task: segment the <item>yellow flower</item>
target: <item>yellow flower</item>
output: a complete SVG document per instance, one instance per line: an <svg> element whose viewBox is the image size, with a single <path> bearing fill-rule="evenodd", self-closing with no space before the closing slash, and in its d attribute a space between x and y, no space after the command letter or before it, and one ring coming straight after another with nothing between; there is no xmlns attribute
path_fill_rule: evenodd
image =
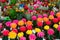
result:
<svg viewBox="0 0 60 40"><path fill-rule="evenodd" d="M54 24L53 27L57 29L58 28L58 24Z"/></svg>
<svg viewBox="0 0 60 40"><path fill-rule="evenodd" d="M35 28L36 33L37 32L41 32L41 29L37 28Z"/></svg>
<svg viewBox="0 0 60 40"><path fill-rule="evenodd" d="M26 33L27 34L29 35L32 34L32 30L27 30Z"/></svg>
<svg viewBox="0 0 60 40"><path fill-rule="evenodd" d="M52 4L52 6L55 6L55 4Z"/></svg>
<svg viewBox="0 0 60 40"><path fill-rule="evenodd" d="M11 39L15 39L17 35L15 32L11 31L10 33L9 31L8 37Z"/></svg>
<svg viewBox="0 0 60 40"><path fill-rule="evenodd" d="M22 33L21 31L19 34L18 32L18 37L23 37L24 35L23 31Z"/></svg>
<svg viewBox="0 0 60 40"><path fill-rule="evenodd" d="M55 4L52 6L57 6Z"/></svg>
<svg viewBox="0 0 60 40"><path fill-rule="evenodd" d="M23 1L25 0L20 0Z"/></svg>
<svg viewBox="0 0 60 40"><path fill-rule="evenodd" d="M48 30L49 28L49 26L47 25L43 27L45 28L43 29Z"/></svg>
<svg viewBox="0 0 60 40"><path fill-rule="evenodd" d="M50 6L52 4L50 3L47 5Z"/></svg>
<svg viewBox="0 0 60 40"><path fill-rule="evenodd" d="M22 8L21 11L24 12L24 8Z"/></svg>
<svg viewBox="0 0 60 40"><path fill-rule="evenodd" d="M60 26L60 21L59 24Z"/></svg>

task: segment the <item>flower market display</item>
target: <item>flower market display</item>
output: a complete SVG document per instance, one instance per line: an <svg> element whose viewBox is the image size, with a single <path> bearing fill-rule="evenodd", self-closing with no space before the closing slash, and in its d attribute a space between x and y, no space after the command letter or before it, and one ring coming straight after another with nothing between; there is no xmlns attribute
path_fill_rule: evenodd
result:
<svg viewBox="0 0 60 40"><path fill-rule="evenodd" d="M60 0L0 0L0 40L52 40L59 39L60 40Z"/></svg>

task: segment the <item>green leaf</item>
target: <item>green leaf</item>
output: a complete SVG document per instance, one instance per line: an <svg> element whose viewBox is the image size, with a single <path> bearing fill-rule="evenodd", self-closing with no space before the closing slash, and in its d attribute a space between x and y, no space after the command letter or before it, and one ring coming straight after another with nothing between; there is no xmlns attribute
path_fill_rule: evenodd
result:
<svg viewBox="0 0 60 40"><path fill-rule="evenodd" d="M2 40L8 40L8 36L3 36Z"/></svg>
<svg viewBox="0 0 60 40"><path fill-rule="evenodd" d="M33 21L33 26L35 29L36 25L36 21Z"/></svg>
<svg viewBox="0 0 60 40"><path fill-rule="evenodd" d="M48 40L53 40L53 36L52 35L48 35Z"/></svg>
<svg viewBox="0 0 60 40"><path fill-rule="evenodd" d="M19 20L23 18L25 16L23 12L18 12L16 13L17 15L17 19Z"/></svg>
<svg viewBox="0 0 60 40"><path fill-rule="evenodd" d="M43 40L43 38L36 37L38 38L35 40Z"/></svg>
<svg viewBox="0 0 60 40"><path fill-rule="evenodd" d="M12 19L8 18L10 17L8 16L4 18L4 21L8 21Z"/></svg>
<svg viewBox="0 0 60 40"><path fill-rule="evenodd" d="M10 5L15 4L16 4L16 1L18 0L10 0Z"/></svg>
<svg viewBox="0 0 60 40"><path fill-rule="evenodd" d="M31 14L25 14L26 19L29 20L31 19Z"/></svg>
<svg viewBox="0 0 60 40"><path fill-rule="evenodd" d="M15 19L17 15L16 16L16 11L14 9L10 9L9 11L9 15L11 19Z"/></svg>

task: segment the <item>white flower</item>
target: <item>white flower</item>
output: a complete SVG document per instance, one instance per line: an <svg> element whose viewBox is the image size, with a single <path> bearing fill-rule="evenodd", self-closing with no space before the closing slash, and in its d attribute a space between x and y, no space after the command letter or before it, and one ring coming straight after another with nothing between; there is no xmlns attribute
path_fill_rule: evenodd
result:
<svg viewBox="0 0 60 40"><path fill-rule="evenodd" d="M2 40L2 38L0 38L0 40Z"/></svg>
<svg viewBox="0 0 60 40"><path fill-rule="evenodd" d="M34 30L32 30L33 34L35 34L37 32Z"/></svg>

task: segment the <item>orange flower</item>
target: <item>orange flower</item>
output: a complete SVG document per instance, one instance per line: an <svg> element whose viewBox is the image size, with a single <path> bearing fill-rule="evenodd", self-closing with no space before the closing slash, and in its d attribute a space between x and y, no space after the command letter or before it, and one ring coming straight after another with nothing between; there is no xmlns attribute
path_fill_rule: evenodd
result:
<svg viewBox="0 0 60 40"><path fill-rule="evenodd" d="M49 19L51 20L55 18L54 17L53 15L49 15Z"/></svg>
<svg viewBox="0 0 60 40"><path fill-rule="evenodd" d="M17 26L17 24L16 23L12 23L10 24L11 28L16 28Z"/></svg>
<svg viewBox="0 0 60 40"><path fill-rule="evenodd" d="M24 21L20 20L18 23L19 26L23 26L24 25Z"/></svg>
<svg viewBox="0 0 60 40"><path fill-rule="evenodd" d="M49 21L50 20L46 17L44 17L43 20L45 22Z"/></svg>
<svg viewBox="0 0 60 40"><path fill-rule="evenodd" d="M37 18L38 23L39 22L42 22L44 20L41 18Z"/></svg>
<svg viewBox="0 0 60 40"><path fill-rule="evenodd" d="M57 12L56 16L59 17L60 17L60 12Z"/></svg>
<svg viewBox="0 0 60 40"><path fill-rule="evenodd" d="M27 21L26 24L28 25L32 25L32 21Z"/></svg>

